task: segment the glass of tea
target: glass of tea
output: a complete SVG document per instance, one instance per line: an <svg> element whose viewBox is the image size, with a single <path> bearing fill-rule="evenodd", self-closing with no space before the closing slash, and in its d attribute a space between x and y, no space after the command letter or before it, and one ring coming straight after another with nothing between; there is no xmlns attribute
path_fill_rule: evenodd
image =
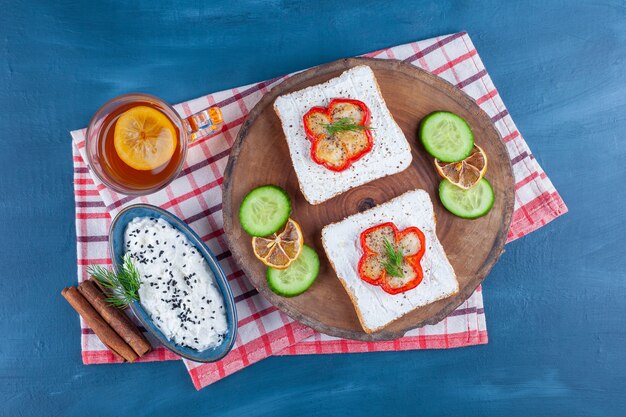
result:
<svg viewBox="0 0 626 417"><path fill-rule="evenodd" d="M216 133L223 122L221 111L218 107L211 107L186 118L181 118L171 106L157 97L140 93L130 93L112 99L105 103L96 113L88 126L86 138L86 152L90 169L106 186L119 193L130 195L147 195L163 188L173 181L179 174L184 163L189 143Z"/></svg>

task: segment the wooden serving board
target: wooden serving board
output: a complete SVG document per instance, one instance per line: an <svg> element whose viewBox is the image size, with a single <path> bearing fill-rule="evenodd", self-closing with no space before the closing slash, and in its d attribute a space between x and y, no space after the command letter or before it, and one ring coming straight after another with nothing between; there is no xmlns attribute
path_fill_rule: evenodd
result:
<svg viewBox="0 0 626 417"><path fill-rule="evenodd" d="M503 251L512 216L514 201L514 183L509 156L500 136L490 119L468 95L442 79L418 68L400 61L354 58L337 61L307 70L288 79L267 93L248 115L233 146L225 173L223 196L224 229L234 257L258 291L273 304L293 318L316 330L333 336L361 340L386 340L402 337L406 331L442 320L468 298L487 275ZM321 229L326 225L389 200L405 192L417 188L425 189L433 201L437 222L437 234L458 277L460 288L459 294L418 309L395 321L377 333L367 334L362 330L353 306L330 264L321 244ZM301 194L279 119L273 109L274 100L280 95L324 82L355 66L366 64L373 69L388 107L411 145L413 156L412 165L403 172L357 187L319 205L310 205ZM320 256L321 266L319 277L308 291L294 298L283 298L270 291L266 282L266 268L253 254L250 237L241 229L237 212L244 196L253 188L265 184L275 184L287 190L293 201L293 218L301 225L306 243L314 247ZM489 159L486 177L495 190L495 203L489 214L477 220L466 220L456 217L445 210L439 201L437 190L440 179L430 158L417 139L418 126L423 117L436 110L452 111L467 120L475 135L476 143L484 149Z"/></svg>

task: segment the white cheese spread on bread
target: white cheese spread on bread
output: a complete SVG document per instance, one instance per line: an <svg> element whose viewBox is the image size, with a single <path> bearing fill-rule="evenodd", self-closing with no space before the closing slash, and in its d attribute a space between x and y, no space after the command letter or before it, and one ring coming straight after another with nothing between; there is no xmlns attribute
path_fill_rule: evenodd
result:
<svg viewBox="0 0 626 417"><path fill-rule="evenodd" d="M278 97L275 101L274 108L280 119L289 148L291 158L303 195L310 204L318 204L355 187L383 177L403 171L410 165L412 158L409 143L386 106L373 72L369 66L357 66L324 83ZM370 151L344 171L339 172L333 171L313 161L311 157L311 142L306 135L302 117L314 106L327 106L332 98L346 98L359 100L365 103L372 113L370 125L374 143Z"/></svg>
<svg viewBox="0 0 626 417"><path fill-rule="evenodd" d="M353 302L363 328L368 333L376 331L419 307L424 306L457 293L459 289L455 273L436 234L433 205L427 192L423 190L413 190L364 212L352 215L341 221L325 226L322 231L322 242L327 255L345 289ZM385 222L392 222L401 230L414 226L420 229L425 235L426 248L421 263L424 276L422 282L416 287L405 292L393 295L386 292L379 286L370 284L362 280L358 272L358 264L363 252L360 243L360 234L367 229Z"/></svg>

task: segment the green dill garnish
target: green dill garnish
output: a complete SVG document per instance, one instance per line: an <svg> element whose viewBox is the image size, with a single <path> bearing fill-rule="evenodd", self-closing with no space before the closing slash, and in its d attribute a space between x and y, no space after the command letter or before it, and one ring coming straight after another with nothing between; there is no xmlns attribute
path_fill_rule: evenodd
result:
<svg viewBox="0 0 626 417"><path fill-rule="evenodd" d="M105 300L111 305L121 309L125 308L134 301L139 301L138 291L140 284L140 274L133 262L130 254L126 254L123 259L123 264L118 274L101 266L90 265L88 269L88 274L94 277L101 286L109 291L110 296Z"/></svg>
<svg viewBox="0 0 626 417"><path fill-rule="evenodd" d="M396 250L391 242L386 238L384 238L384 246L386 253L387 257L387 261L383 262L383 266L389 275L396 277L405 277L402 269L403 260L404 256L402 250L399 248Z"/></svg>
<svg viewBox="0 0 626 417"><path fill-rule="evenodd" d="M342 118L337 121L332 123L323 125L326 129L330 135L334 135L339 132L344 131L350 131L369 130L374 129L369 126L362 125L354 123L352 119L348 118Z"/></svg>

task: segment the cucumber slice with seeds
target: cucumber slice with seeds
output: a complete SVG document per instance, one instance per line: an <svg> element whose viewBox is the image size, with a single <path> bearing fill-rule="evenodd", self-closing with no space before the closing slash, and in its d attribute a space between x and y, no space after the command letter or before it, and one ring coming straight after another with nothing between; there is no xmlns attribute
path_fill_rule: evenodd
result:
<svg viewBox="0 0 626 417"><path fill-rule="evenodd" d="M319 272L320 264L319 258L314 249L307 245L304 245L301 253L298 257L288 268L280 270L270 267L267 270L267 279L269 288L275 293L281 296L288 297L292 297L300 294L307 290L313 283L317 277Z"/></svg>
<svg viewBox="0 0 626 417"><path fill-rule="evenodd" d="M242 202L239 211L239 216L240 222L243 228L248 234L259 237L271 235L283 227L286 223L292 211L292 207L290 199L286 191L279 187L272 185L266 185L254 189L248 193Z"/></svg>
<svg viewBox="0 0 626 417"><path fill-rule="evenodd" d="M445 208L453 214L459 217L469 219L473 219L486 215L491 209L495 199L493 189L489 182L483 178L475 186L468 190L463 189L446 180L441 181L439 188L439 196L441 201Z"/></svg>
<svg viewBox="0 0 626 417"><path fill-rule="evenodd" d="M457 162L462 160L469 156L474 145L474 137L470 127L464 119L450 112L441 111L430 114L423 119L420 125L419 134L421 141L428 153L437 159L444 162Z"/></svg>

